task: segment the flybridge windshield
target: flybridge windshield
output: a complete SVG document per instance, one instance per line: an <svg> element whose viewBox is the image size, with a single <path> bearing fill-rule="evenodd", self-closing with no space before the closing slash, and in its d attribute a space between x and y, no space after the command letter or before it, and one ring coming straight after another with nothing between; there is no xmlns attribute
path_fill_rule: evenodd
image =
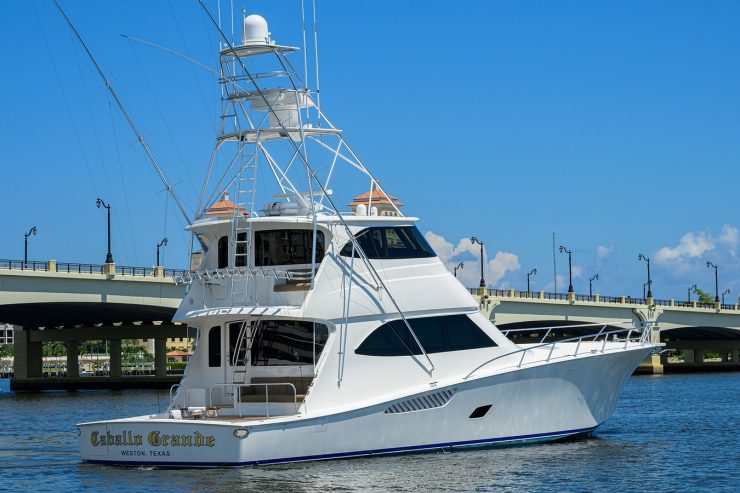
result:
<svg viewBox="0 0 740 493"><path fill-rule="evenodd" d="M368 259L399 259L435 257L436 254L415 226L396 226L392 227L373 227L362 230L356 236L358 242ZM351 241L340 250L340 255L347 257L352 256L353 246ZM354 252L355 257L359 257L358 252Z"/></svg>
<svg viewBox="0 0 740 493"><path fill-rule="evenodd" d="M312 264L313 240L313 232L309 230L284 229L284 230L255 231L255 266L261 266L308 264ZM316 264L320 263L323 259L325 248L325 241L323 232L318 230L316 245Z"/></svg>

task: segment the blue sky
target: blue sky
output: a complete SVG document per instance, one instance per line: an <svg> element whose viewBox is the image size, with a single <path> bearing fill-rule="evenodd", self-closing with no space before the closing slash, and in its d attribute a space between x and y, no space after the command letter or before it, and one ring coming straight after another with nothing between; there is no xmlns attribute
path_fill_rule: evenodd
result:
<svg viewBox="0 0 740 493"><path fill-rule="evenodd" d="M449 266L464 260L461 276L467 285L478 285L477 252L466 239L473 234L486 242L487 278L492 286L526 289L526 272L537 267L533 289L553 289L552 231L573 253L575 291L588 292L588 277L600 273L593 287L602 294L640 296L647 272L637 253L650 256L656 297L684 299L690 284L714 291L713 272L703 264L708 258L720 266L720 290L731 288L730 301L740 294L738 187L740 176L740 5L736 2L633 1L351 2L319 0L322 107L390 192L403 200L405 214L421 216L420 225ZM153 266L156 243L165 235L171 241L164 254L166 266L185 267L189 241L179 218L130 131L50 1L4 2L0 25L4 77L0 78L2 187L5 212L0 218L0 258L23 258L23 233L35 224L40 229L29 245L31 259L101 263L105 255L105 216L94 206L97 195L113 203L113 254L118 264ZM218 110L218 93L210 73L161 52L127 41L118 34L127 34L175 49L215 67L216 35L196 2L61 2L110 78L180 195L193 204L211 151ZM266 16L275 40L299 44L299 1L248 1L249 10ZM557 253L560 292L567 288L567 256Z"/></svg>

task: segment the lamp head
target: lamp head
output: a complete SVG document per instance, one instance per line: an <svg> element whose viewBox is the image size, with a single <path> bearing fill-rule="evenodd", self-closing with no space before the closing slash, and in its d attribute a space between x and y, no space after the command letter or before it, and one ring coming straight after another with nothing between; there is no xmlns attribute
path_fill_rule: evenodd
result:
<svg viewBox="0 0 740 493"><path fill-rule="evenodd" d="M597 280L599 279L599 274L597 274L599 273L595 274L594 279Z"/></svg>
<svg viewBox="0 0 740 493"><path fill-rule="evenodd" d="M483 244L477 237L473 236L471 237L471 241L473 244L477 244L476 243L481 245Z"/></svg>
<svg viewBox="0 0 740 493"><path fill-rule="evenodd" d="M164 238L162 242L163 245L166 246L168 245L168 239L166 238Z"/></svg>
<svg viewBox="0 0 740 493"><path fill-rule="evenodd" d="M559 248L560 253L563 253L565 251L565 247L561 245Z"/></svg>
<svg viewBox="0 0 740 493"><path fill-rule="evenodd" d="M535 267L532 271L532 274L536 275L537 274L537 270Z"/></svg>
<svg viewBox="0 0 740 493"><path fill-rule="evenodd" d="M32 235L36 235L37 233L37 227L35 226L33 226L30 231L30 232Z"/></svg>
<svg viewBox="0 0 740 493"><path fill-rule="evenodd" d="M643 260L648 261L649 259L644 255L640 253L639 255L638 253L638 260Z"/></svg>
<svg viewBox="0 0 740 493"><path fill-rule="evenodd" d="M97 208L100 208L101 206L102 200L99 198L96 199L96 204Z"/></svg>

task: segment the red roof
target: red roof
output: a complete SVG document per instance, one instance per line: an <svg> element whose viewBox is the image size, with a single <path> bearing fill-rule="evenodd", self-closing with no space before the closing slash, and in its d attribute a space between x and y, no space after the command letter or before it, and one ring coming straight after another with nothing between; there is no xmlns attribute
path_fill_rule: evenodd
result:
<svg viewBox="0 0 740 493"><path fill-rule="evenodd" d="M167 351L166 356L176 356L174 357L181 356L187 356L188 354L189 353L182 351L178 350L174 350L169 352L168 353Z"/></svg>
<svg viewBox="0 0 740 493"><path fill-rule="evenodd" d="M352 203L348 205L353 206L364 204L380 204L391 205L391 201L398 207L402 206L398 199L390 194L386 194L380 190L377 189L367 192L354 198Z"/></svg>
<svg viewBox="0 0 740 493"><path fill-rule="evenodd" d="M225 190L222 194L222 200L216 202L210 207L206 211L205 215L215 215L232 214L235 212L236 206L233 202L229 200L229 193ZM248 217L249 213L243 207L239 206L238 212Z"/></svg>

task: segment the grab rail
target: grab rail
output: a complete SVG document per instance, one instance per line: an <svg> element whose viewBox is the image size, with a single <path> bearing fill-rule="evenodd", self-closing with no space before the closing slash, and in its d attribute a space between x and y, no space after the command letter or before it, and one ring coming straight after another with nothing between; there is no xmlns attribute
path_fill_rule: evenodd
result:
<svg viewBox="0 0 740 493"><path fill-rule="evenodd" d="M634 331L639 330L640 334L635 342L643 346L649 341L651 330L654 324L649 322L645 323L633 323L631 327L608 331L603 330L610 324L587 324L584 326L593 325L598 325L603 327L599 332L581 336L576 336L546 343L540 343L534 346L525 348L521 348L502 355L497 356L481 364L468 373L463 379L466 380L477 371L493 362L521 352L522 355L516 367L521 368L524 363L525 357L528 351L546 347L551 347L546 359L529 362L531 363L543 361L549 362L557 344L569 342L577 341L576 349L572 356L573 357L577 356L582 341L589 339L596 341L600 336L604 336L604 341L601 348L601 354L605 351L606 343L611 335L613 335L613 342L622 342L617 338L617 334L626 333L627 335L624 340L624 349L626 349ZM534 329L512 329L510 332ZM640 328L635 327L639 324ZM577 327L575 326L565 326L568 327Z"/></svg>
<svg viewBox="0 0 740 493"><path fill-rule="evenodd" d="M173 394L173 390L182 386L178 383L171 386L169 392L169 407L172 408L174 397L176 396L176 392L174 396Z"/></svg>
<svg viewBox="0 0 740 493"><path fill-rule="evenodd" d="M240 389L244 388L261 386L265 386L265 408L266 417L270 418L269 409L269 393L268 388L271 386L288 386L293 390L294 402L294 407L297 414L298 409L297 398L297 391L295 386L291 383L273 382L275 383L257 383L243 384L231 383L213 384L209 389L209 407L214 407L213 405L212 392L215 387L233 388L238 387L239 391L237 394L237 407L239 413L239 417L242 417L240 407L238 404L241 404L241 393Z"/></svg>

